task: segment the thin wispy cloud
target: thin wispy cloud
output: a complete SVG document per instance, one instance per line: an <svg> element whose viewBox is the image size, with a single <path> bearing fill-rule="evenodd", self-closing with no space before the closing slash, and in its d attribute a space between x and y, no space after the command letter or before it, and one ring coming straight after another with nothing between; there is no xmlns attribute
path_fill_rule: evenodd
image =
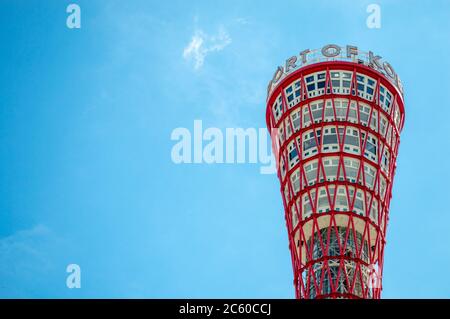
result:
<svg viewBox="0 0 450 319"><path fill-rule="evenodd" d="M0 238L0 298L6 298L14 297L23 298L31 295L37 291L35 290L38 285L45 283L49 280L50 274L55 274L55 268L54 259L51 258L52 251L58 246L54 244L60 241L48 227L42 224L39 224L29 229L20 230L6 237Z"/></svg>
<svg viewBox="0 0 450 319"><path fill-rule="evenodd" d="M249 19L243 17L239 17L238 18L237 17L235 21L237 24L244 25L249 25L250 23Z"/></svg>
<svg viewBox="0 0 450 319"><path fill-rule="evenodd" d="M189 61L194 60L194 68L197 70L203 66L206 56L211 53L221 51L232 42L232 40L225 28L221 27L217 34L209 35L202 30L201 29L197 29L188 45L184 48L183 53L183 58Z"/></svg>

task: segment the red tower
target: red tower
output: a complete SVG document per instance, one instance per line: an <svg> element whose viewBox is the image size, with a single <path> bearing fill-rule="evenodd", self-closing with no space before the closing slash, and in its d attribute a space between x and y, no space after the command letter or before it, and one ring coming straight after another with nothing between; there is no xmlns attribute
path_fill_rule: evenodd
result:
<svg viewBox="0 0 450 319"><path fill-rule="evenodd" d="M294 284L297 298L380 298L385 238L400 132L404 123L404 109L402 85L392 66L371 52L361 52L354 46L325 45L321 50L306 50L288 59L284 65L278 68L268 86L266 121L271 134L273 150L277 160L277 167L284 207L294 274Z"/></svg>

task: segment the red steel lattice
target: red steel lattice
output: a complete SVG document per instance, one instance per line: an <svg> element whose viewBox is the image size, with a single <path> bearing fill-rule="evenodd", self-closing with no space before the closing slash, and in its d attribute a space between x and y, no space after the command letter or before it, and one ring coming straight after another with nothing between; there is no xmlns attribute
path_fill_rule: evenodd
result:
<svg viewBox="0 0 450 319"><path fill-rule="evenodd" d="M273 150L276 155L278 175L280 181L294 275L296 298L380 298L385 240L392 186L399 143L399 135L404 123L403 95L385 76L366 66L349 62L333 61L318 63L302 67L280 81L268 98L266 114L267 126L271 133ZM347 95L333 90L331 75L333 71L344 71L351 74L351 84ZM321 93L310 97L305 78L320 71L325 72L325 85ZM357 74L376 80L372 99L359 95ZM296 104L289 107L285 90L299 80L300 95ZM388 90L391 94L391 102L386 111L379 99L386 99L379 90ZM273 104L281 98L281 115L277 120L274 114ZM328 140L337 140L333 150L326 149L325 132L334 132L326 136ZM322 103L321 116L314 115L312 108ZM312 146L316 153L306 155L305 148ZM369 109L369 115L363 120L363 110ZM311 178L311 167L315 168L315 177ZM294 125L294 115L297 114L298 124ZM350 141L359 146L351 148ZM345 116L341 107L346 104ZM376 153L371 159L369 150ZM302 140L309 135L310 140Z"/></svg>

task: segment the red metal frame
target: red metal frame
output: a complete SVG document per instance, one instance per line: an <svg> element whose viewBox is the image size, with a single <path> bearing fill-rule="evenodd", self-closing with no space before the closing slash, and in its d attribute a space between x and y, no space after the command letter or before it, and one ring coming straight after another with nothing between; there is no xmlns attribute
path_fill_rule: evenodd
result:
<svg viewBox="0 0 450 319"><path fill-rule="evenodd" d="M404 123L404 106L402 93L383 75L364 65L341 61L331 61L308 65L293 72L280 81L267 99L266 120L272 139L272 147L275 154L289 240L294 276L296 298L380 298L385 238L397 154L400 141L399 135ZM352 80L349 94L339 94L333 93L330 71L341 70L352 72ZM305 76L320 71L326 71L324 94L310 98L306 89ZM359 96L356 73L364 74L376 80L372 102ZM325 126L335 126L339 148L334 152L321 152ZM348 126L358 131L361 154L348 153L343 149ZM302 149L302 134L312 129L317 147L317 153L304 160ZM300 102L289 108L286 100L285 89L300 78L301 84ZM328 181L323 160L326 157L338 158L337 174L334 181ZM355 182L348 180L343 157L359 160L359 165ZM378 139L376 163L365 157L364 152L370 134ZM383 110L380 101L380 83L393 94L389 113ZM336 98L349 100L345 122L338 120L335 103ZM317 160L317 171L314 185L308 185L304 164ZM345 188L348 211L335 210L336 201L339 186ZM319 188L325 189L330 210L326 212L318 212ZM314 123L311 107L313 101L323 101L322 115L320 123ZM300 161L289 169L288 146L293 142ZM282 99L282 114L277 122L273 116L272 105L281 93ZM363 215L357 214L354 208L358 190L362 192L364 199ZM368 187L364 167L368 164L376 170L372 187ZM361 121L360 102L371 107L366 126ZM309 217L303 219L303 204L302 199L304 195L308 196L312 212ZM331 121L325 121L326 100L330 100L335 118ZM383 172L381 163L385 149L389 151L390 157L387 172ZM357 123L349 122L350 104L356 102ZM294 193L291 177L299 169L299 192ZM330 255L331 233L337 241L339 254ZM296 131L291 116L294 111L299 111L300 128ZM380 115L384 115L388 121L384 136L380 131ZM308 108L311 124L303 126L303 108ZM372 220L371 213L373 200L377 200L377 220ZM399 128L395 125L393 116L396 106L400 113ZM284 123L284 141L280 142L278 138L280 123ZM373 129L371 123L375 109L377 113L377 128ZM313 247L320 251L322 256L314 258ZM381 176L385 181L385 192L381 194ZM318 242L314 242L315 234L319 234L326 230L326 239L321 235L317 235ZM296 214L298 224L292 225L292 213ZM330 276L331 267L338 267L336 275ZM287 136L286 124L291 128L291 136ZM283 164L285 173L283 178L280 164ZM321 130L320 141L317 135L317 129ZM338 234L344 230L345 234L342 239ZM325 292L324 287L326 280L329 284ZM334 187L334 196L330 192L330 187ZM347 248L356 250L347 254ZM342 137L339 132L339 128L343 128ZM368 256L363 256L364 247ZM347 247L350 241L354 247ZM349 194L353 189L353 199ZM286 200L285 193L286 188L288 196ZM342 173L343 180L338 180ZM357 281L361 287L356 288Z"/></svg>

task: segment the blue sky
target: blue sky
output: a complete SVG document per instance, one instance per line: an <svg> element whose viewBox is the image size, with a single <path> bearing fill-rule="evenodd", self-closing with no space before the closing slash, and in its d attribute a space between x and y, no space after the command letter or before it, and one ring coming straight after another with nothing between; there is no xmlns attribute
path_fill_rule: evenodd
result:
<svg viewBox="0 0 450 319"><path fill-rule="evenodd" d="M450 3L446 1L219 1L75 1L81 8L82 28L77 30L66 27L68 1L1 0L0 5L0 215L0 297L108 297L193 298L244 297L293 298L291 264L278 181L275 175L261 175L257 164L177 165L171 161L171 131L177 127L192 128L194 119L201 119L205 127L264 127L266 86L278 63L306 48L317 48L329 43L357 45L361 50L372 50L390 62L402 79L405 91L406 117L398 159L385 254L383 298L450 297L450 277L445 275L450 266L450 213L448 208L450 171L444 168L450 155L449 104ZM82 273L82 289L66 288L66 265L79 263ZM366 8L369 3L381 4L382 29L368 29ZM203 38L203 63L183 53L195 36Z"/></svg>

